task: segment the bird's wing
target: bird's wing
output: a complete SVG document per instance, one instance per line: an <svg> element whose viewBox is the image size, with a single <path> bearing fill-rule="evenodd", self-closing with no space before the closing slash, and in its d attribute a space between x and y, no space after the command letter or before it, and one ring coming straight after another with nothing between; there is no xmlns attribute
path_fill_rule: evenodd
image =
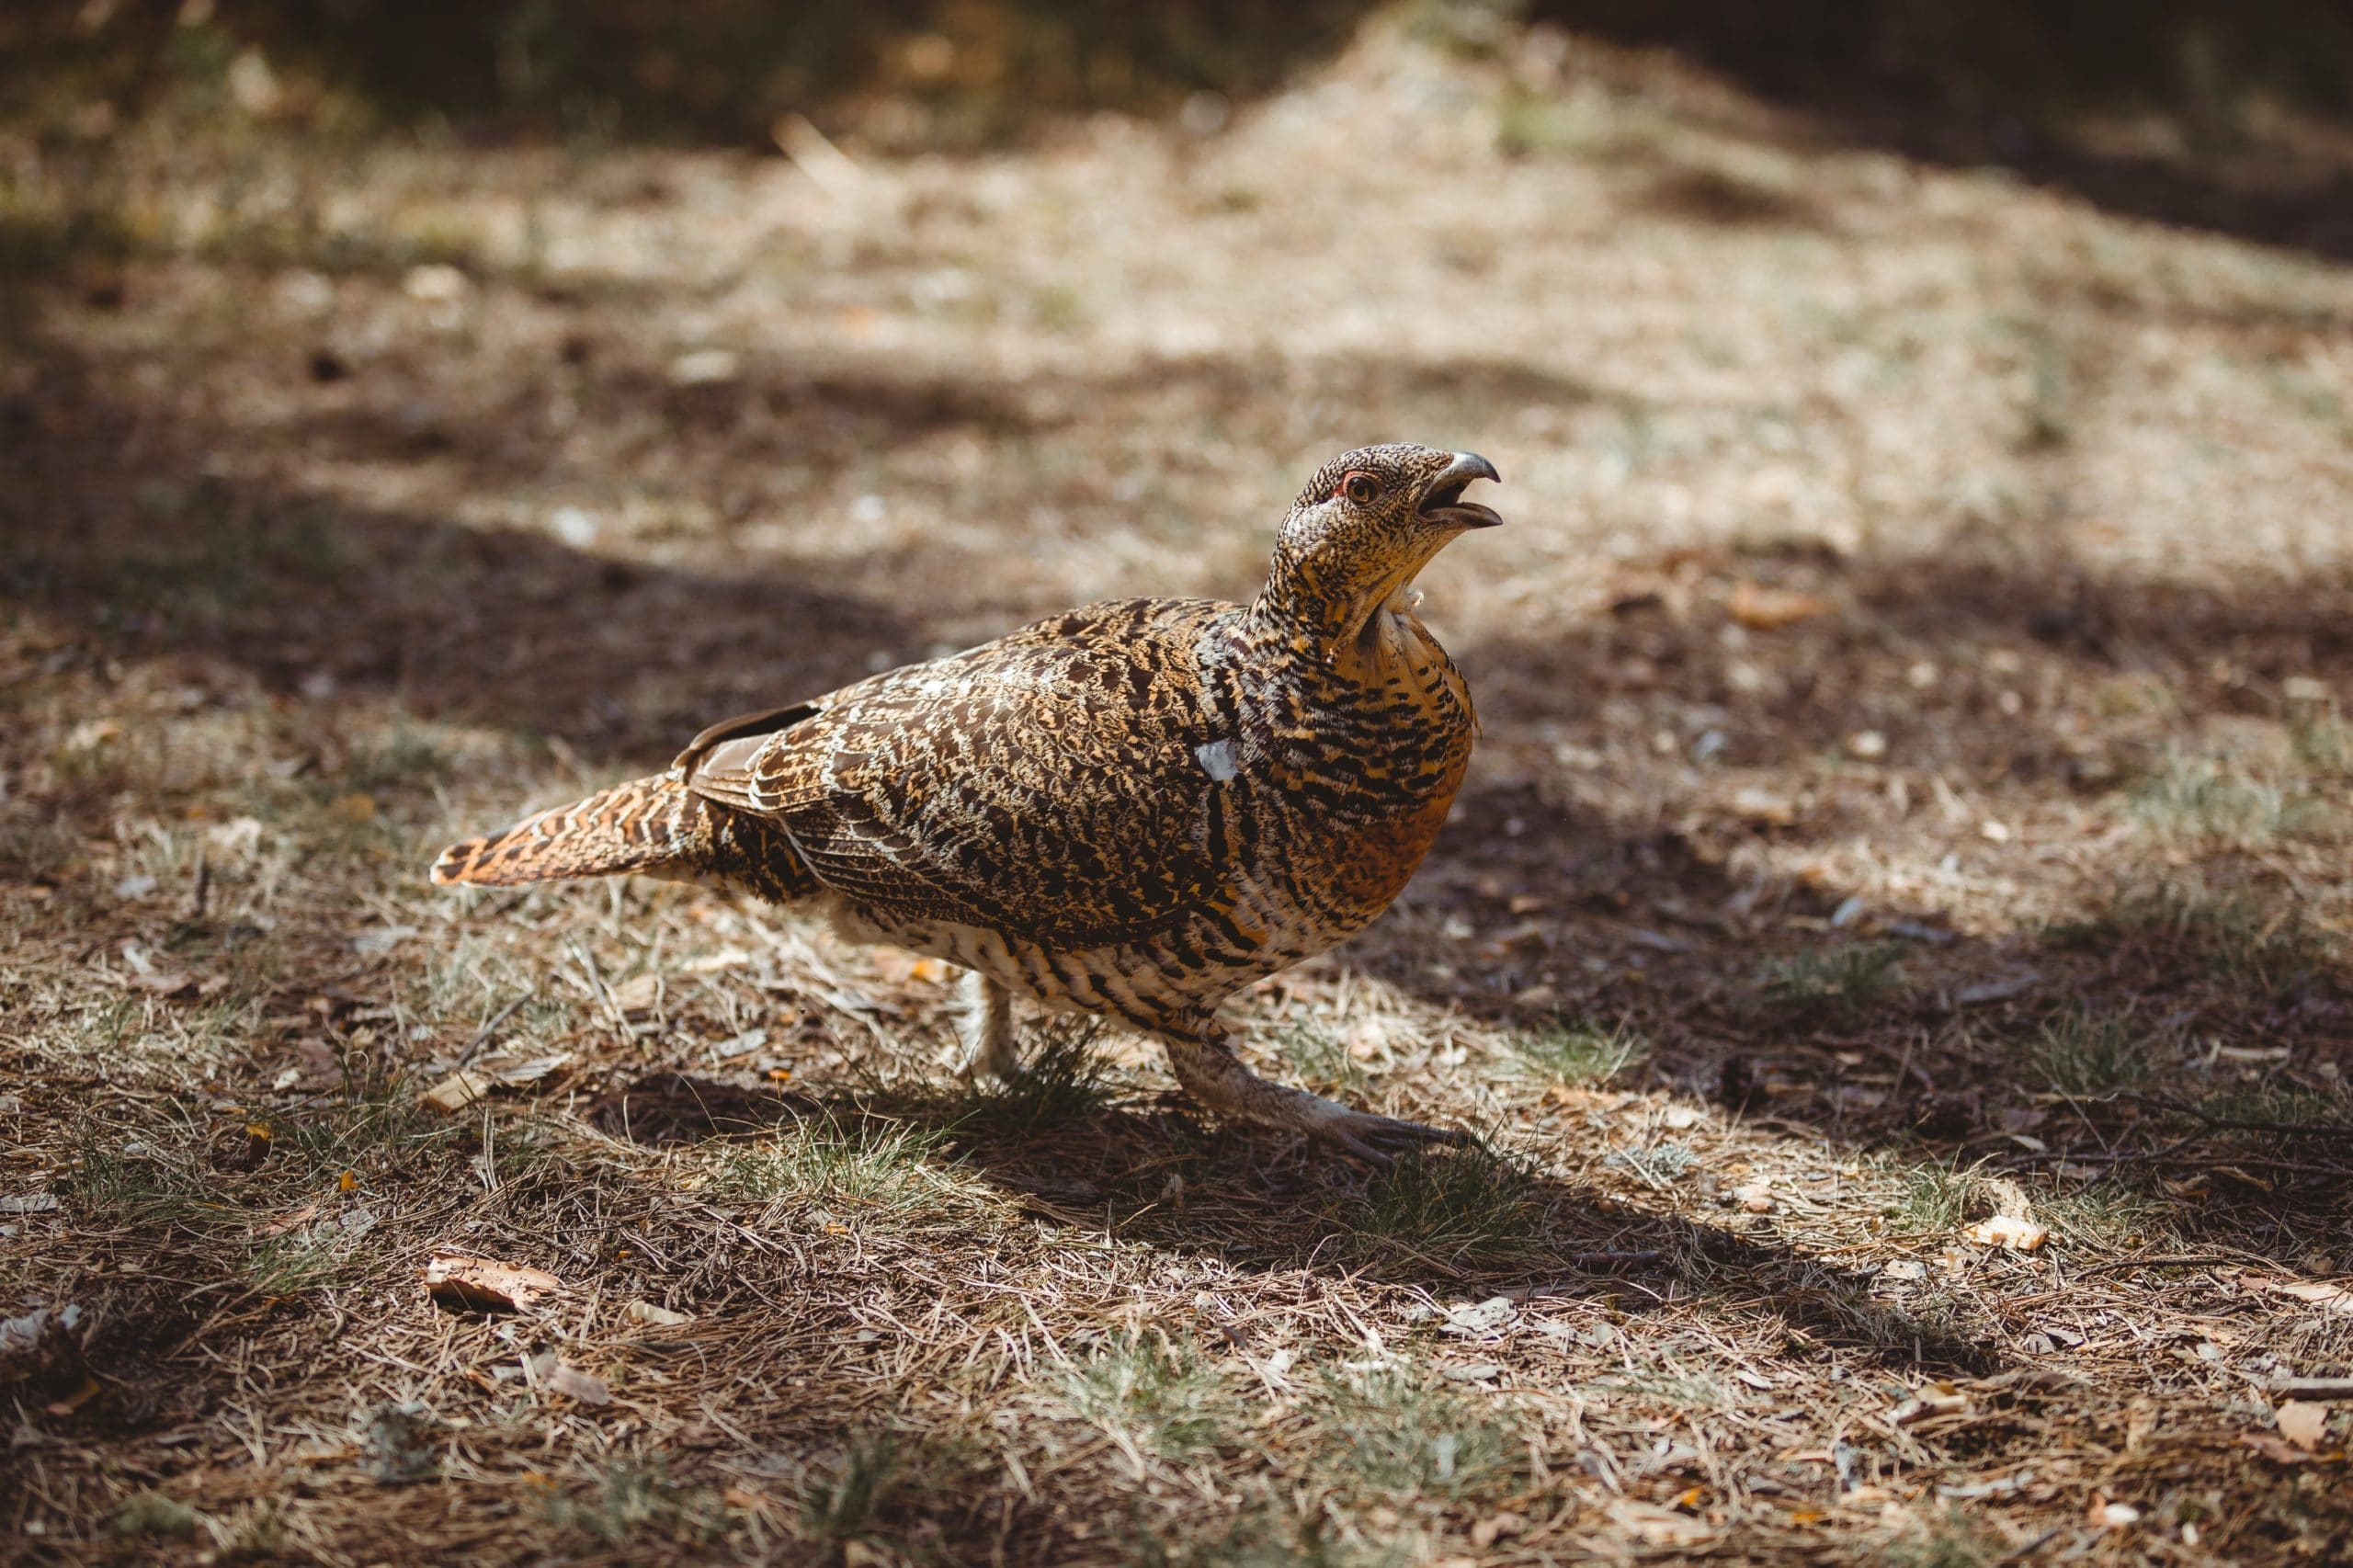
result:
<svg viewBox="0 0 2353 1568"><path fill-rule="evenodd" d="M1089 607L952 657L885 673L814 701L810 715L761 715L681 762L691 789L781 822L821 881L876 914L977 925L1068 948L1137 938L1164 927L1216 890L1215 738L1201 699L1194 650L1201 625L1225 606L1165 599Z"/></svg>

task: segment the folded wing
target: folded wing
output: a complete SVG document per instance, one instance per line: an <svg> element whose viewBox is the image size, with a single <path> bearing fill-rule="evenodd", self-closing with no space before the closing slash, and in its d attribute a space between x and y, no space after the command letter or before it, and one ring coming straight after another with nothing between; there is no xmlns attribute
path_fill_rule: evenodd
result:
<svg viewBox="0 0 2353 1568"><path fill-rule="evenodd" d="M805 716L780 712L719 728L680 759L687 784L699 794L780 822L821 882L880 915L977 925L1066 949L1134 939L1161 930L1216 893L1221 788L1199 756L1213 741L1191 652L1201 616L1222 608L1193 600L1095 606L954 657L886 673L817 700Z"/></svg>

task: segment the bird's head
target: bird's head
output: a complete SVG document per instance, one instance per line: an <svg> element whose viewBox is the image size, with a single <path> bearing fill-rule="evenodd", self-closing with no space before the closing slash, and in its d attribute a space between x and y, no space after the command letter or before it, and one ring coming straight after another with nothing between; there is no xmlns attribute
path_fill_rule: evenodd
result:
<svg viewBox="0 0 2353 1568"><path fill-rule="evenodd" d="M1385 605L1404 608L1403 596L1417 574L1442 547L1466 530L1494 526L1502 520L1493 509L1461 498L1474 480L1500 481L1495 468L1482 456L1400 443L1356 449L1326 462L1304 487L1281 525L1267 586L1258 600L1259 610L1327 642L1345 642L1359 634Z"/></svg>

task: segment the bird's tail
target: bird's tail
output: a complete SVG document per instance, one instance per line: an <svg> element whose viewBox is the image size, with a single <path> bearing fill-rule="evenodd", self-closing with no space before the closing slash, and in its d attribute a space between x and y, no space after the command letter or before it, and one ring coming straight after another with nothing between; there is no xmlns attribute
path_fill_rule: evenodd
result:
<svg viewBox="0 0 2353 1568"><path fill-rule="evenodd" d="M716 809L670 777L653 776L622 783L574 802L537 813L500 832L462 841L442 851L430 870L435 884L514 885L548 881L635 872L691 875L699 869L711 839L710 813Z"/></svg>
<svg viewBox="0 0 2353 1568"><path fill-rule="evenodd" d="M538 813L500 832L461 842L443 851L430 869L434 883L503 886L594 876L636 873L722 888L777 903L793 903L822 892L821 883L783 825L771 818L707 799L670 776L655 776L625 782L570 804Z"/></svg>

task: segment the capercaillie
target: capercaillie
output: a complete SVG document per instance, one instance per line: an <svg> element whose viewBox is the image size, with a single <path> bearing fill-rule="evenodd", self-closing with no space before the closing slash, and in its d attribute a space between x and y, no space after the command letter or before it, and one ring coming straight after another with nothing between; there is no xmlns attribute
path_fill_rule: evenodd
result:
<svg viewBox="0 0 2353 1568"><path fill-rule="evenodd" d="M852 939L890 942L965 967L975 988L970 1070L1016 1074L1013 999L1118 1018L1161 1040L1178 1082L1205 1108L1319 1138L1379 1165L1415 1142L1461 1142L1462 1134L1364 1112L1254 1075L1233 1052L1215 1009L1236 990L1345 941L1387 908L1425 856L1463 780L1476 727L1464 679L1410 608L1412 580L1457 535L1500 520L1462 493L1497 472L1482 457L1395 443L1351 450L1320 468L1282 520L1265 588L1247 606L1185 597L1103 602L1042 620L964 653L882 673L802 702L721 722L693 739L665 773L633 780L445 850L431 869L434 882L503 885L631 872L717 886L822 912Z"/></svg>

